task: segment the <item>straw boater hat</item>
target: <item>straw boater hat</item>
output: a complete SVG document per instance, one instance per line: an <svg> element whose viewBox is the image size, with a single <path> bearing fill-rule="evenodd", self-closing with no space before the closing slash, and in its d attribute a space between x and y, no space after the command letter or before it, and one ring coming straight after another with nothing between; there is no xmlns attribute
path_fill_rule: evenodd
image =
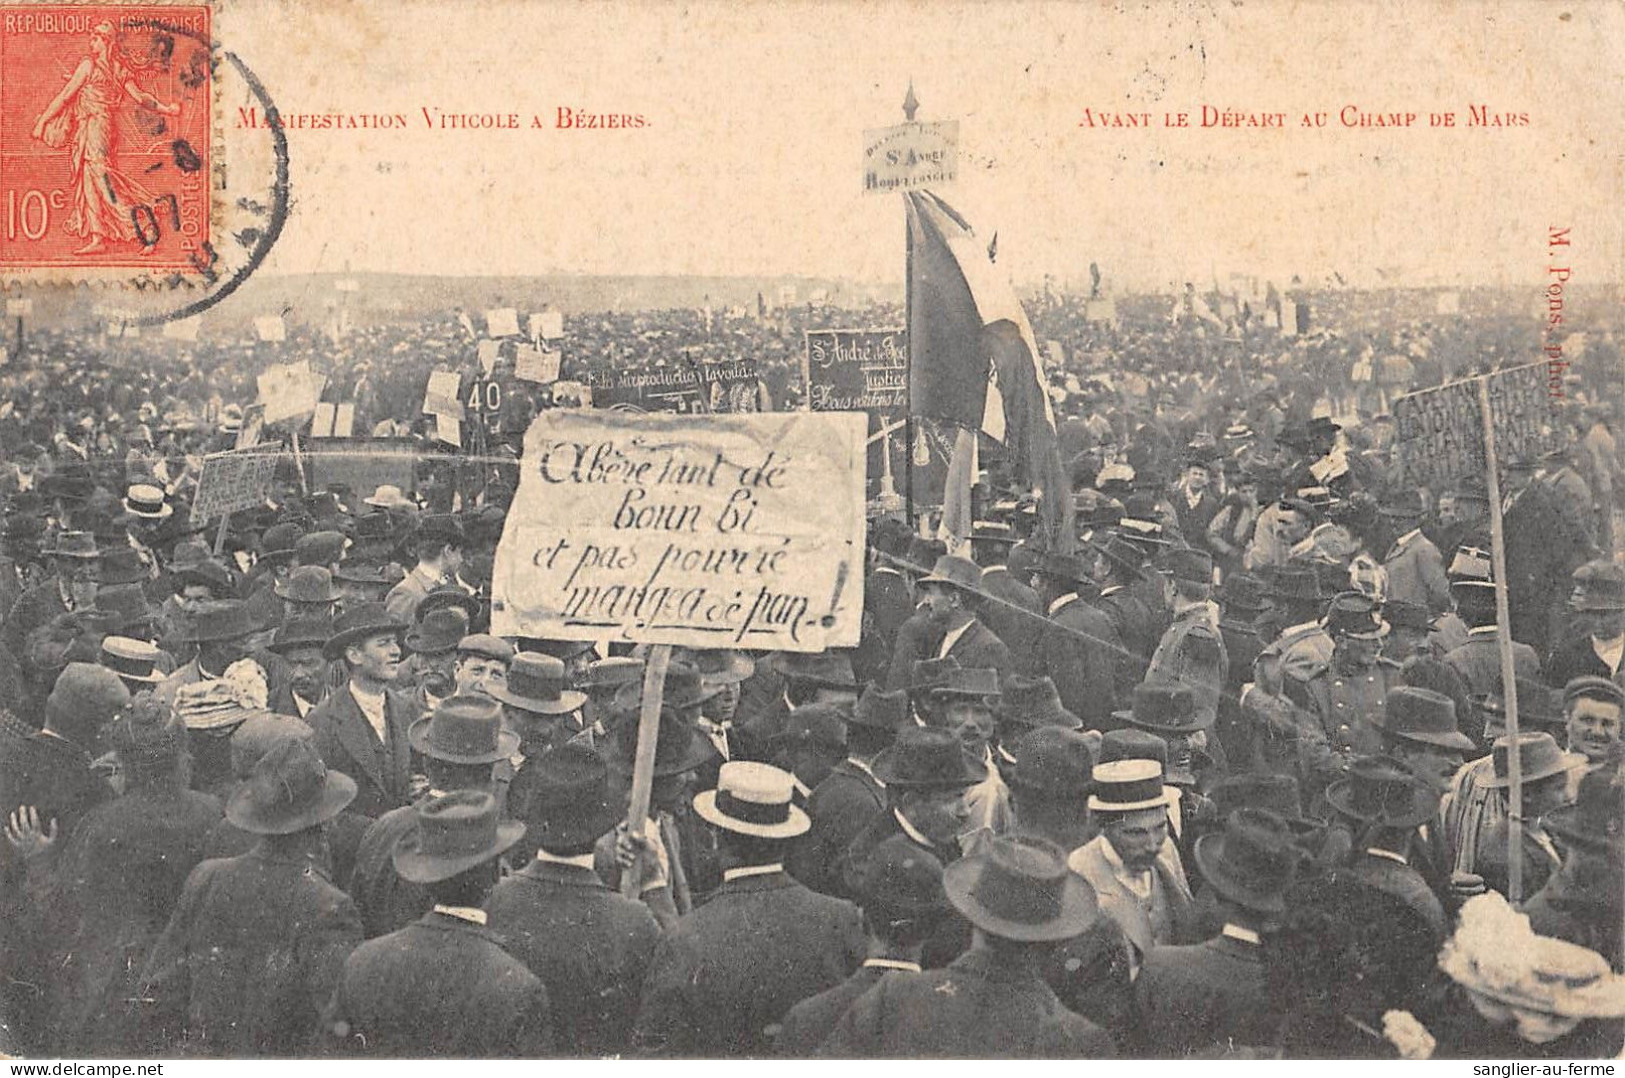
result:
<svg viewBox="0 0 1625 1078"><path fill-rule="evenodd" d="M400 487L388 483L377 487L373 494L363 499L363 503L376 508L387 509L417 509L416 503L406 497Z"/></svg>
<svg viewBox="0 0 1625 1078"><path fill-rule="evenodd" d="M117 635L105 637L101 643L100 664L117 674L133 692L156 684L164 680L165 675L157 667L163 653L153 643Z"/></svg>
<svg viewBox="0 0 1625 1078"><path fill-rule="evenodd" d="M495 798L486 791L464 790L451 792L415 807L416 826L398 840L391 854L395 869L402 878L412 883L429 884L449 879L495 858L518 842L527 829L524 823L500 820Z"/></svg>
<svg viewBox="0 0 1625 1078"><path fill-rule="evenodd" d="M128 487L122 503L124 510L133 516L147 521L161 521L171 516L175 509L168 502L163 488L149 484L133 484Z"/></svg>
<svg viewBox="0 0 1625 1078"><path fill-rule="evenodd" d="M751 837L773 839L790 839L806 833L810 828L810 820L803 811L792 803L794 780L790 773L767 764L739 761L721 764L717 789L702 792L694 798L694 809L699 816L716 827Z"/></svg>
<svg viewBox="0 0 1625 1078"><path fill-rule="evenodd" d="M1163 766L1155 760L1125 759L1095 765L1092 775L1095 792L1089 796L1088 807L1093 812L1127 812L1166 807L1174 802L1163 782Z"/></svg>
<svg viewBox="0 0 1625 1078"><path fill-rule="evenodd" d="M990 840L980 853L958 860L943 871L943 888L950 903L975 927L995 937L1020 942L1049 942L1069 939L1081 933L1092 921L1098 908L1092 891L1082 877L1069 870L1062 850L1042 838L1022 836L999 836Z"/></svg>

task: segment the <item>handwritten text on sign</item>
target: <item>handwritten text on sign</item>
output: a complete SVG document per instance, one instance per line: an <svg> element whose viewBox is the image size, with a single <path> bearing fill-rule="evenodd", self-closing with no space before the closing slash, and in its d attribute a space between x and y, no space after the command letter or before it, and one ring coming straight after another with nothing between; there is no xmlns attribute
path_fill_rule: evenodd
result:
<svg viewBox="0 0 1625 1078"><path fill-rule="evenodd" d="M907 348L905 331L899 329L856 331L807 331L804 370L810 408L814 411L864 410L879 413L901 411L907 405Z"/></svg>
<svg viewBox="0 0 1625 1078"><path fill-rule="evenodd" d="M199 523L263 504L270 491L280 454L280 447L215 453L204 458L197 493L192 505L192 521Z"/></svg>
<svg viewBox="0 0 1625 1078"><path fill-rule="evenodd" d="M860 632L864 537L864 415L784 413L690 416L554 410L541 413L526 435L520 484L495 558L491 630L500 635L562 639L605 638L706 647L744 647L806 652L856 644Z"/></svg>
<svg viewBox="0 0 1625 1078"><path fill-rule="evenodd" d="M1464 475L1484 475L1485 463L1480 403L1476 381L1470 379L1403 396L1395 402L1396 448L1404 469L1403 482L1439 491ZM1556 446L1560 436L1556 434L1545 363L1537 363L1497 372L1487 379L1499 461L1537 455Z"/></svg>

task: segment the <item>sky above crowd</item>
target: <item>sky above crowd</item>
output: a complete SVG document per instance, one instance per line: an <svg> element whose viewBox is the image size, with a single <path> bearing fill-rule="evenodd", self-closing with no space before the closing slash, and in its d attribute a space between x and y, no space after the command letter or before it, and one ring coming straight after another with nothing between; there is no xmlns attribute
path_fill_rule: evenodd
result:
<svg viewBox="0 0 1625 1078"><path fill-rule="evenodd" d="M403 115L404 129L300 129L288 131L295 209L265 272L382 271L435 274L809 275L894 284L903 274L902 197L860 190L863 131L902 121L901 100L912 77L924 119L960 121L959 180L937 189L988 238L997 230L999 260L1018 280L1087 282L1093 260L1113 288L1134 289L1244 275L1285 284L1294 272L1316 282L1336 272L1352 283L1543 285L1548 226L1570 227L1575 282L1617 278L1625 245L1621 163L1625 14L1617 4L1582 0L1528 4L1428 3L928 4L924 3L590 4L523 2L236 0L217 24L217 38L256 71L283 114ZM518 114L519 130L430 128L424 114ZM644 118L642 128L559 129L558 110ZM1152 127L1089 127L1086 118L1117 115L1149 116ZM1203 108L1241 113L1243 127L1203 126ZM1396 112L1417 114L1411 127L1358 125ZM1470 126L1472 105L1509 121L1505 126ZM1456 126L1432 127L1430 114L1450 112ZM1282 114L1284 128L1249 125ZM1184 111L1190 128L1163 126ZM1301 126L1318 111L1326 127Z"/></svg>

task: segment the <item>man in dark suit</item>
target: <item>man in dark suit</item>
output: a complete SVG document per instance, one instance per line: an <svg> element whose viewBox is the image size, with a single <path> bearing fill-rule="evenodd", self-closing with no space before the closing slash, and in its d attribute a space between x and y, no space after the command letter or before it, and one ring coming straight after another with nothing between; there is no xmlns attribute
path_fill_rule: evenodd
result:
<svg viewBox="0 0 1625 1078"><path fill-rule="evenodd" d="M523 1058L549 1054L553 1048L551 1011L544 984L501 947L481 906L498 878L498 857L524 834L524 824L499 821L495 798L490 793L464 789L416 806L417 827L398 842L393 855L394 867L405 878L430 890L433 908L420 919L388 935L361 945L348 957L325 1025L350 1053L380 1058L476 1057Z"/></svg>
<svg viewBox="0 0 1625 1078"><path fill-rule="evenodd" d="M964 668L996 669L1001 685L1007 680L1013 665L1010 650L1002 640L978 618L973 608L981 583L981 570L972 560L947 554L937 560L932 573L920 579L919 589L924 601L920 610L900 630L887 685L890 690L907 687L915 660L952 657Z"/></svg>
<svg viewBox="0 0 1625 1078"><path fill-rule="evenodd" d="M1259 1046L1273 1043L1279 1021L1266 987L1261 934L1267 921L1285 912L1284 896L1301 857L1287 821L1264 809L1242 808L1231 814L1223 830L1201 835L1194 846L1194 860L1213 897L1223 925L1219 935L1196 945L1156 947L1147 954L1135 988L1143 1053L1176 1059L1218 1045Z"/></svg>
<svg viewBox="0 0 1625 1078"><path fill-rule="evenodd" d="M1065 1009L1040 976L1040 956L1046 946L1081 934L1097 912L1087 884L1067 869L1062 852L1041 838L993 838L983 851L947 867L943 883L949 901L974 928L973 947L946 968L922 973L898 972L885 977L849 1007L818 1052L832 1058L937 1058L997 1056L1003 1058L1109 1057L1116 1053L1110 1038L1094 1023Z"/></svg>
<svg viewBox="0 0 1625 1078"><path fill-rule="evenodd" d="M1139 547L1120 536L1113 535L1097 541L1098 558L1095 567L1101 585L1098 598L1091 604L1107 617L1124 650L1115 658L1114 691L1122 699L1142 680L1159 638L1158 619L1134 586L1145 581L1144 555Z"/></svg>
<svg viewBox="0 0 1625 1078"><path fill-rule="evenodd" d="M226 818L239 828L262 837L252 852L229 859L204 861L191 873L175 910L142 975L143 1044L138 1054L179 1054L224 1057L309 1055L317 1039L322 1011L334 992L344 960L362 938L360 922L352 900L329 882L319 865L324 843L323 824L338 815L355 797L356 783L345 774L329 771L307 741L289 738L281 741L261 759L249 780L227 801Z"/></svg>
<svg viewBox="0 0 1625 1078"><path fill-rule="evenodd" d="M1561 615L1570 576L1591 554L1586 537L1573 533L1548 489L1532 481L1538 463L1532 459L1520 458L1504 462L1503 519L1508 600L1513 638L1534 648L1537 654L1545 654L1553 644L1555 623Z"/></svg>
<svg viewBox="0 0 1625 1078"><path fill-rule="evenodd" d="M788 1010L796 1003L839 983L860 963L864 947L860 913L853 904L808 890L782 871L786 842L808 831L807 815L792 804L792 776L766 764L730 762L720 768L718 789L700 793L693 801L696 813L718 830L724 866L723 883L708 903L681 917L658 947L646 981L635 1037L641 1051L661 1056L745 1057L769 1054L773 1036Z"/></svg>
<svg viewBox="0 0 1625 1078"><path fill-rule="evenodd" d="M977 606L977 614L1010 650L1015 669L1023 673L1032 674L1036 663L1037 645L1045 621L1037 591L1008 568L1008 555L1017 538L1008 524L978 521L973 528L972 551L974 559L982 569L980 585L981 599Z"/></svg>
<svg viewBox="0 0 1625 1078"><path fill-rule="evenodd" d="M490 929L510 952L545 984L553 1010L557 1052L574 1057L597 1058L622 1055L628 1050L644 981L661 933L647 906L611 891L592 870L596 840L613 829L621 815L609 801L607 765L593 749L568 743L531 764L537 771L525 823L537 850L535 860L498 884L486 902Z"/></svg>
<svg viewBox="0 0 1625 1078"><path fill-rule="evenodd" d="M378 603L363 603L350 608L334 623L334 631L323 651L329 661L344 660L349 670L349 681L308 714L306 720L315 732L315 746L329 767L350 776L358 785L355 811L375 818L409 803L412 766L408 730L419 715L411 697L391 691L400 673L402 652L398 638L405 627L391 620Z"/></svg>
<svg viewBox="0 0 1625 1078"><path fill-rule="evenodd" d="M868 955L858 970L840 984L793 1006L786 1016L777 1040L778 1055L789 1058L810 1058L852 1003L892 971L919 973L923 945L949 907L941 883L943 867L939 860L901 836L893 836L874 850L864 868L861 886L861 904L868 941Z"/></svg>
<svg viewBox="0 0 1625 1078"><path fill-rule="evenodd" d="M1460 616L1468 628L1468 641L1445 655L1442 662L1458 674L1472 696L1504 697L1493 585L1477 586L1459 581L1455 588ZM1539 658L1534 648L1515 636L1511 646L1516 677L1536 679L1540 672Z"/></svg>
<svg viewBox="0 0 1625 1078"><path fill-rule="evenodd" d="M471 694L452 696L441 702L432 716L415 722L407 736L412 747L423 759L429 788L417 804L461 790L492 792L494 764L509 757L518 748L518 735L502 729L502 708L487 698ZM394 932L422 916L434 905L428 889L396 873L392 857L399 839L417 826L417 805L390 810L371 824L361 838L347 889L357 904L368 939Z"/></svg>
<svg viewBox="0 0 1625 1078"><path fill-rule="evenodd" d="M1576 677L1587 676L1601 677L1625 686L1625 568L1609 562L1590 562L1573 573L1574 591L1569 603L1572 629L1553 650L1545 665L1546 682L1554 688L1562 688Z"/></svg>
<svg viewBox="0 0 1625 1078"><path fill-rule="evenodd" d="M1118 665L1125 650L1110 619L1081 595L1091 587L1087 564L1077 556L1046 553L1039 564L1038 581L1049 619L1040 636L1038 673L1053 680L1064 708L1082 719L1086 729L1111 729L1111 713L1115 708Z"/></svg>
<svg viewBox="0 0 1625 1078"><path fill-rule="evenodd" d="M58 533L54 545L45 551L51 572L49 576L21 593L0 624L0 643L14 656L21 658L28 635L61 614L91 609L96 592L95 573L98 557L95 540L88 532Z"/></svg>
<svg viewBox="0 0 1625 1078"><path fill-rule="evenodd" d="M822 893L840 895L845 893L840 882L832 877L837 859L864 830L888 811L886 788L871 770L876 756L892 744L898 731L910 722L907 695L903 690L887 693L872 684L865 689L847 723L847 755L812 792L806 806L812 829L793 849L788 860L789 871L803 884Z"/></svg>

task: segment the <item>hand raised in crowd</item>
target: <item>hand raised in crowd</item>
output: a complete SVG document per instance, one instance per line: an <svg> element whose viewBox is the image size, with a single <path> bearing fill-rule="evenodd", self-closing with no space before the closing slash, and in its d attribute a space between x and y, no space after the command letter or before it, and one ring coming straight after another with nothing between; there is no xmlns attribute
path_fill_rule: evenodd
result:
<svg viewBox="0 0 1625 1078"><path fill-rule="evenodd" d="M10 813L6 827L6 841L21 859L27 861L43 855L53 848L58 836L57 820L53 817L43 829L37 807L24 805Z"/></svg>

